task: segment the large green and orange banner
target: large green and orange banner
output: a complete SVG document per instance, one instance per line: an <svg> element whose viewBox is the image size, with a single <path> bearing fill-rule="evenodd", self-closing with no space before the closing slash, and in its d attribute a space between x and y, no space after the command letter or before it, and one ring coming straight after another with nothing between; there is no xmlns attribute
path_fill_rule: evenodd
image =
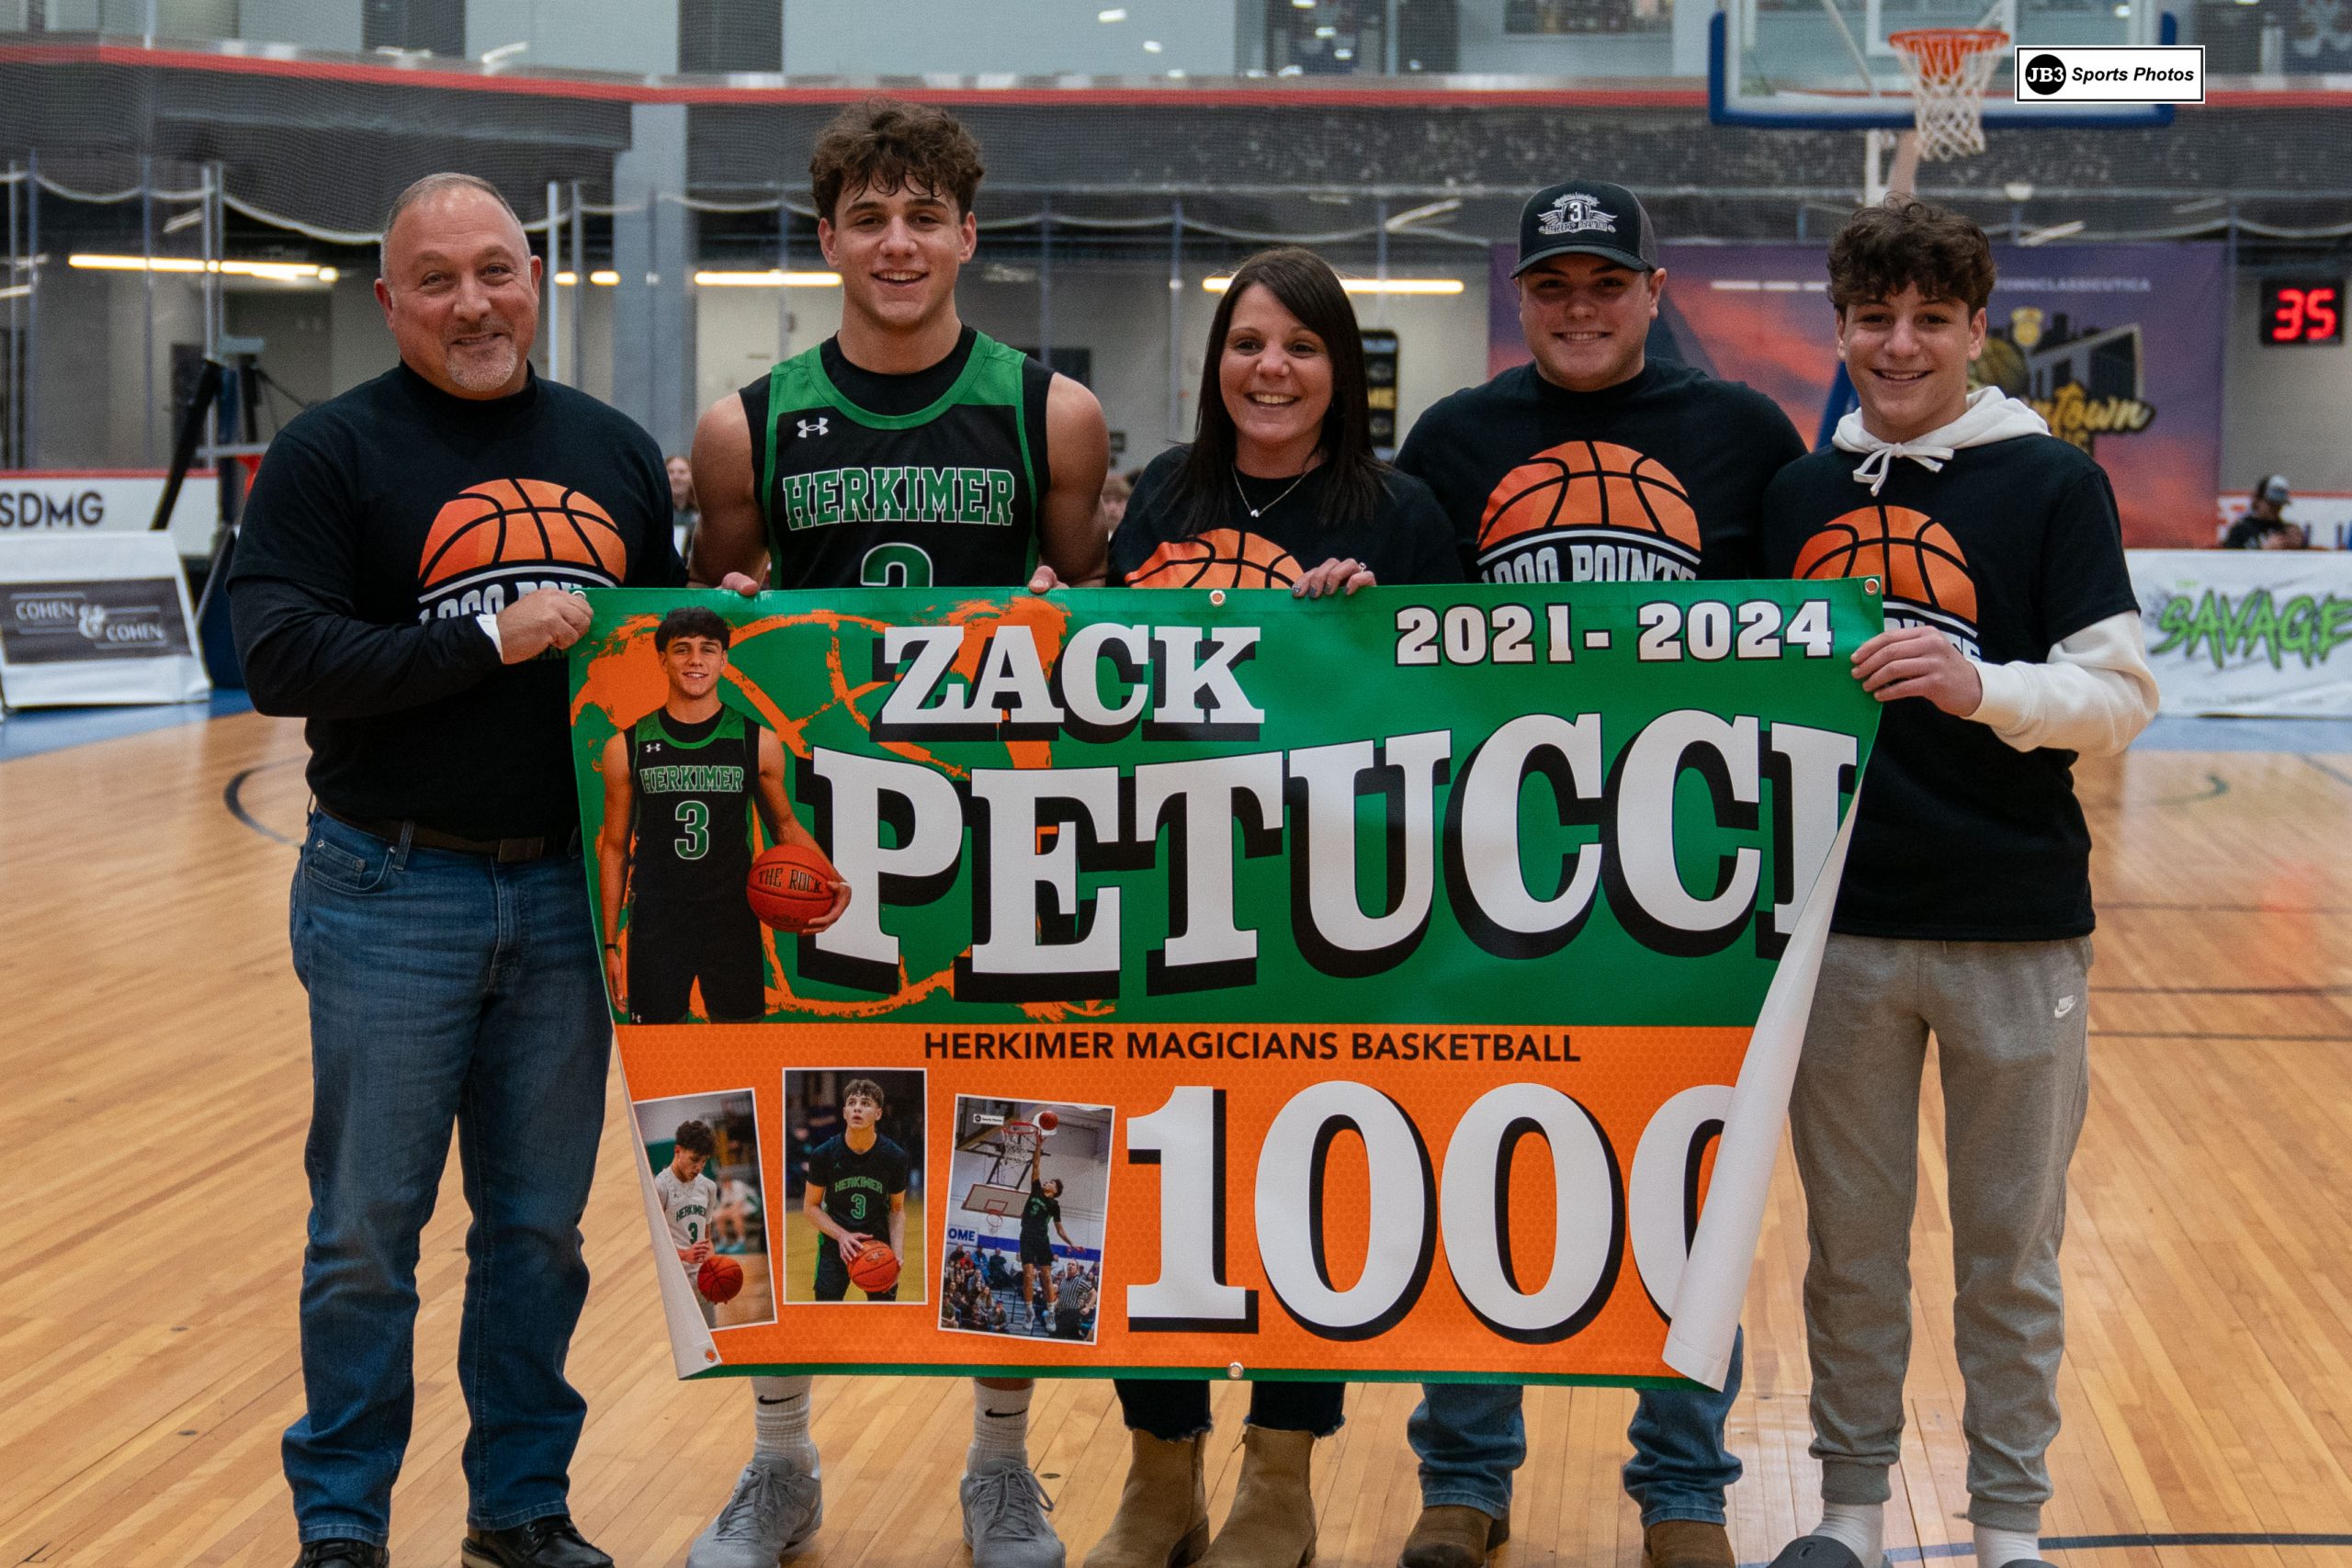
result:
<svg viewBox="0 0 2352 1568"><path fill-rule="evenodd" d="M1239 589L985 594L912 589L819 594L594 592L593 629L572 653L574 736L594 899L607 914L615 1011L673 1350L681 1373L820 1370L1721 1382L1856 794L1877 720L1848 658L1882 623L1874 581L1379 588L1334 601ZM838 919L813 934L749 920L742 869L790 818L815 839L849 893ZM723 656L695 649L693 606L724 619Z"/></svg>

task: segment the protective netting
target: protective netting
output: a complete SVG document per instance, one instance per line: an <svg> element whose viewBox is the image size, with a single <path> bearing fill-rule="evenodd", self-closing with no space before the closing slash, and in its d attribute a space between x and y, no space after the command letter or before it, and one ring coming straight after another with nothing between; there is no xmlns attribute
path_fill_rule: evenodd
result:
<svg viewBox="0 0 2352 1568"><path fill-rule="evenodd" d="M817 130L865 84L628 78L306 50L277 59L43 31L6 39L28 0L1 0L0 78L0 190L7 224L0 266L0 466L155 466L168 452L175 395L220 333L264 338L276 386L263 424L389 362L368 287L379 215L400 187L437 168L476 172L505 192L572 278L551 294L546 339L566 378L616 398L632 389L612 368L617 255L649 274L772 274L793 288L733 276L693 284L703 348L682 407L747 379L756 365L831 329L806 166ZM988 164L971 316L1010 342L1079 354L1093 332L1097 389L1125 402L1136 452L1186 429L1205 278L1271 242L1309 243L1354 276L1455 288L1443 333L1481 344L1489 246L1511 240L1526 193L1583 171L1641 191L1667 240L1821 242L1860 198L1860 133L1715 127L1696 85L1270 76L1211 81L895 81L883 85L948 101L980 140ZM1923 170L1919 194L1958 207L2002 238L2065 240L2212 239L2253 269L2327 266L2352 246L2352 115L2324 92L2183 111L2170 128L1988 130L1982 153ZM80 25L135 32L143 5L108 3ZM642 414L666 439L684 440L691 407ZM1441 307L1372 295L1368 318ZM212 262L311 273L205 273ZM1101 344L1103 321L1121 322L1117 352Z"/></svg>

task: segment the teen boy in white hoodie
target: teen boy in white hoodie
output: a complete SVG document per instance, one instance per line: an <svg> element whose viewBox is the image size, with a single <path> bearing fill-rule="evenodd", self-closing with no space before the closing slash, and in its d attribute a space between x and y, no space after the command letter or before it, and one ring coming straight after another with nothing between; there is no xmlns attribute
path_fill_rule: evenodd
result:
<svg viewBox="0 0 2352 1568"><path fill-rule="evenodd" d="M1861 405L1838 426L1832 446L1783 468L1763 501L1769 569L1799 577L1879 575L1890 628L1855 650L1853 672L1885 707L1866 779L1791 1109L1793 1145L1807 1198L1811 1249L1804 1294L1825 1518L1775 1558L1776 1568L1878 1568L1890 1469L1898 1458L1909 1336L1907 1254L1917 1181L1918 1086L1932 1031L1944 1096L1971 1518L1979 1568L2036 1563L2064 1333L2059 1263L2067 1168L2086 1110L2090 838L2070 779L2075 755L2121 752L2156 707L2110 485L2096 463L1996 388L1969 391L1968 367L1982 350L1995 265L1985 235L1964 217L1902 197L1856 214L1832 243L1829 267L1839 347Z"/></svg>

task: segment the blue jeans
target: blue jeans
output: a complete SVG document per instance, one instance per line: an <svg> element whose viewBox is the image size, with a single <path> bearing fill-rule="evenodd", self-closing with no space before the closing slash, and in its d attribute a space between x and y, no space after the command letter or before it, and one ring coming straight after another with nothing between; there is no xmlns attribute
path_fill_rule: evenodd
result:
<svg viewBox="0 0 2352 1568"><path fill-rule="evenodd" d="M1718 1393L1696 1387L1643 1390L1627 1436L1634 1452L1623 1468L1623 1485L1639 1506L1644 1527L1672 1519L1725 1523L1725 1492L1743 1471L1724 1442L1724 1420L1740 1387L1744 1367L1744 1334L1736 1337L1725 1389ZM1526 1454L1521 1386L1510 1383L1423 1384L1424 1398L1408 1421L1408 1437L1419 1461L1424 1506L1467 1506L1498 1518L1509 1517L1513 1474Z"/></svg>
<svg viewBox="0 0 2352 1568"><path fill-rule="evenodd" d="M517 864L390 842L315 814L294 876L290 909L291 953L311 1003L314 1097L305 1162L312 1196L300 1298L300 1335L307 1412L285 1435L282 1456L302 1538L388 1541L390 1495L411 1432L416 1263L455 1126L471 1215L458 1373L471 1421L463 1453L472 1525L500 1529L567 1510L568 1469L586 1408L562 1371L589 1282L579 1235L601 1129L611 1032L581 860L575 853Z"/></svg>

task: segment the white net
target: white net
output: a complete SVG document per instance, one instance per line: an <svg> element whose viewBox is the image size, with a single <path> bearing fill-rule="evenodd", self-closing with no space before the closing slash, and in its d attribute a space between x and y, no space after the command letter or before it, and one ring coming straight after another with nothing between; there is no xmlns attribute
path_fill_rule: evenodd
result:
<svg viewBox="0 0 2352 1568"><path fill-rule="evenodd" d="M1887 41L1901 54L1913 95L1919 154L1923 160L1939 162L1984 152L1983 110L1984 96L2009 38L2006 32L1991 28L1924 28L1891 33Z"/></svg>

